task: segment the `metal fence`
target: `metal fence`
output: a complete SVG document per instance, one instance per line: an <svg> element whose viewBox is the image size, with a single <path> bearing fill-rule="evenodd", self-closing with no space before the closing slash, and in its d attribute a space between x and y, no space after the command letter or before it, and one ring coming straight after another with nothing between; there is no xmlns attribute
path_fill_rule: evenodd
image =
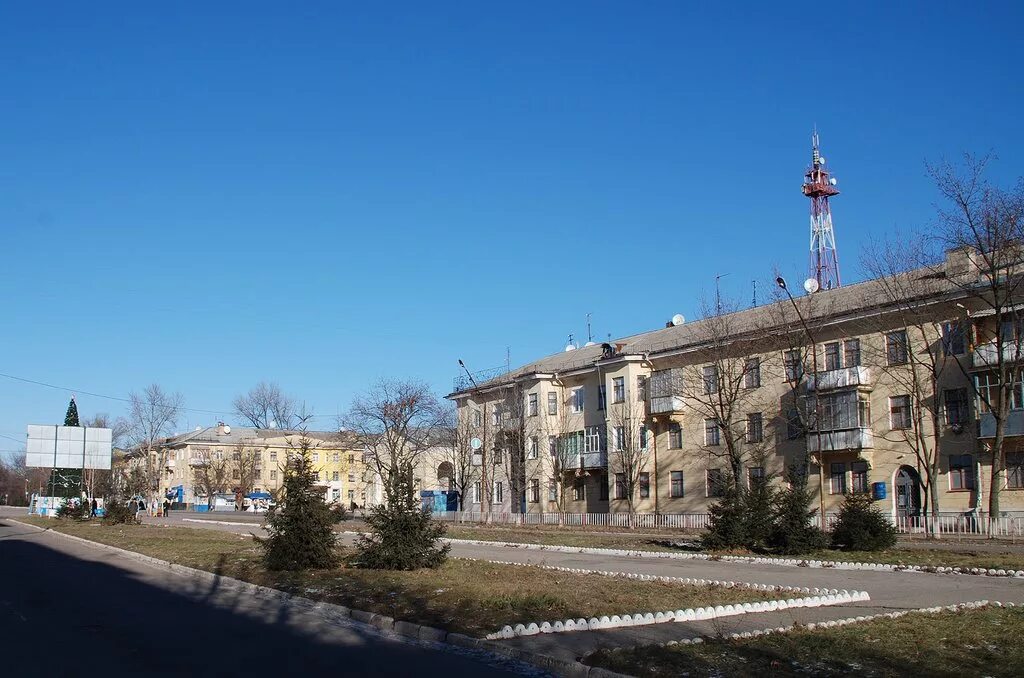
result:
<svg viewBox="0 0 1024 678"><path fill-rule="evenodd" d="M552 525L574 527L605 527L658 529L705 530L710 524L710 513L670 514L638 513L631 517L628 513L526 513L466 511L462 512L439 512L433 514L436 519L452 523L477 523L501 525ZM997 537L1024 537L1024 516L1005 516L989 519L987 514L949 514L934 518L930 516L902 517L893 520L900 534L932 534L933 530L943 535L973 535ZM826 529L832 529L837 519L837 513L827 513L826 518ZM821 527L820 516L815 516L810 520L813 525Z"/></svg>

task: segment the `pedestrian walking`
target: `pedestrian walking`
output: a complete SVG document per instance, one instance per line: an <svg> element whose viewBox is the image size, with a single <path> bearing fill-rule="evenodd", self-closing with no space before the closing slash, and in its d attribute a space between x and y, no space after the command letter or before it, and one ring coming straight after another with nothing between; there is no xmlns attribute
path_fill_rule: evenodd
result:
<svg viewBox="0 0 1024 678"><path fill-rule="evenodd" d="M169 501L165 499L163 506L163 516L168 518L171 505Z"/></svg>
<svg viewBox="0 0 1024 678"><path fill-rule="evenodd" d="M91 517L95 518L98 513L98 505L97 501L94 497L91 502Z"/></svg>

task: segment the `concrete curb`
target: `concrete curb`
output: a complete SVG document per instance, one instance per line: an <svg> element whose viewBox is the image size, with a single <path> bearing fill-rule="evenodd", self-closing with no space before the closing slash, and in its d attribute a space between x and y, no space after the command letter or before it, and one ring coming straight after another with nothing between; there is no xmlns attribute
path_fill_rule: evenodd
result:
<svg viewBox="0 0 1024 678"><path fill-rule="evenodd" d="M221 575L169 562L122 548L40 527L12 518L4 518L20 525L92 547L117 553L129 559L180 574L211 582L224 581L249 591L256 596L285 601L304 609L317 611L334 620L349 619L372 627L386 636L392 634L429 645L433 643L480 651L495 656L513 659L545 669L559 676L574 677L596 676L610 678L630 678L621 674L610 673L603 669L589 667L579 662L530 652L428 626L396 620L388 616L349 608L331 603L317 601Z"/></svg>

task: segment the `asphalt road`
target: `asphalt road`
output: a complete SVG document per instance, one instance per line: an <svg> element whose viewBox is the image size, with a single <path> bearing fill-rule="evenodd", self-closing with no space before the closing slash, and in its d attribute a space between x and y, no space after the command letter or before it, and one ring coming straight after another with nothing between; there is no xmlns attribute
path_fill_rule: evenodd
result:
<svg viewBox="0 0 1024 678"><path fill-rule="evenodd" d="M358 623L329 621L317 612L301 610L285 602L257 598L227 582L216 584L165 571L115 553L35 530L0 518L0 675L19 676L32 673L65 676L128 675L220 676L261 675L340 675L404 676L426 671L458 676L542 675L528 667L479 653L401 639Z"/></svg>

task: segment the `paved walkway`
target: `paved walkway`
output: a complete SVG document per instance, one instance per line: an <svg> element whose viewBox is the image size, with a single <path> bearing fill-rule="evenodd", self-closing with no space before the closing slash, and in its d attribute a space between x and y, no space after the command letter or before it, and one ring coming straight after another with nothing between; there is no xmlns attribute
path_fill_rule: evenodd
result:
<svg viewBox="0 0 1024 678"><path fill-rule="evenodd" d="M871 595L871 601L844 605L729 617L711 622L677 622L648 626L543 635L514 639L502 642L561 657L579 657L599 648L655 643L723 632L727 633L873 614L881 612L983 600L1024 603L1024 580L966 575L819 569L766 564L754 564L720 561L660 559L576 553L454 543L451 556L576 568L802 587L865 590ZM150 519L146 522L224 530L239 533L262 532L255 524L238 526L182 520L190 517L173 515L168 519ZM621 613L652 612L657 610L622 610ZM346 534L344 539L350 543L353 538Z"/></svg>
<svg viewBox="0 0 1024 678"><path fill-rule="evenodd" d="M161 569L107 549L87 545L0 519L0 654L4 675L17 676L43 672L66 676L95 674L120 675L218 676L251 673L274 675L414 675L427 666L443 675L544 675L531 667L474 651L406 639L348 619L338 619L288 602L258 597L223 579L218 584ZM53 642L58 652L43 649Z"/></svg>

